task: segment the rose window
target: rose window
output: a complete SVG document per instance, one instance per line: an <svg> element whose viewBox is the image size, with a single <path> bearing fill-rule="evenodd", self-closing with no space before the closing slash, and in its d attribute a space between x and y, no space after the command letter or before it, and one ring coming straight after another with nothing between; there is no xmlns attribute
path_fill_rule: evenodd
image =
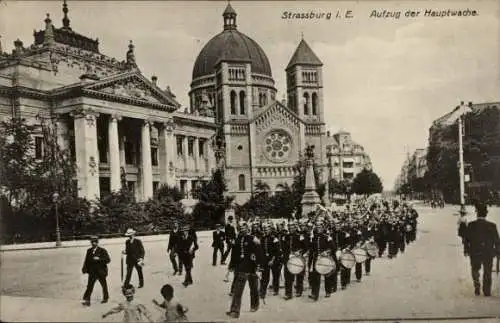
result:
<svg viewBox="0 0 500 323"><path fill-rule="evenodd" d="M264 150L267 158L274 162L281 162L285 161L288 157L291 149L291 139L289 135L284 132L280 131L274 131L267 135L264 142Z"/></svg>

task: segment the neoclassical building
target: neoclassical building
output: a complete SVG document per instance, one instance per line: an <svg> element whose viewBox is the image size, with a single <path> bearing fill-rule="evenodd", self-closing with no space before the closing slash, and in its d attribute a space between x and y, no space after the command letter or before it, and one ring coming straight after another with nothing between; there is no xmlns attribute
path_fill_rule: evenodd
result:
<svg viewBox="0 0 500 323"><path fill-rule="evenodd" d="M99 51L99 41L78 33L71 28L66 1L64 1L62 27L56 28L48 14L43 31L34 31L34 43L26 48L21 40L15 41L12 53L0 53L0 117L21 116L36 124L42 118L57 115L57 127L61 145L70 148L75 158L78 169L77 182L80 196L92 199L106 192L119 190L124 180L139 200L149 199L160 184L177 185L188 198L193 188L210 178L212 171L218 167L223 168L228 186L228 194L236 196L236 202L242 203L251 197L256 181L265 181L273 191L285 183L290 184L297 173L296 164L307 146L314 145L316 163L321 169L323 180L327 179L327 168L340 141L326 134L324 117L322 63L304 39L300 41L285 70L287 82L286 100L278 101L270 62L260 45L237 29L237 12L228 4L222 16L222 31L207 42L194 62L188 108L182 108L169 87L160 87L157 77L145 77L136 62L133 42L129 43L125 61L107 56ZM36 137L36 157L43 156L43 139Z"/></svg>

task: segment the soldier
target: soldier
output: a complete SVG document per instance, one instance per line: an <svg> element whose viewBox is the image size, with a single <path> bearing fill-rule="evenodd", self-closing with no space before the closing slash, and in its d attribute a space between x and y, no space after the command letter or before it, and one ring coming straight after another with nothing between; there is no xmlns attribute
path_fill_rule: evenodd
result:
<svg viewBox="0 0 500 323"><path fill-rule="evenodd" d="M342 229L337 233L338 239L338 243L339 249L343 250L349 248L350 235L347 223L345 223L342 227ZM351 269L341 266L340 271L341 285L341 289L344 290L346 289L349 282L351 273Z"/></svg>
<svg viewBox="0 0 500 323"><path fill-rule="evenodd" d="M258 285L259 285L257 272L261 270L262 258L260 242L257 238L249 234L248 224L242 221L239 235L236 240L229 265L229 270L234 272L234 283L232 299L230 310L225 314L232 318L239 318L241 305L241 299L243 291L247 281L249 282L251 308L251 312L256 312L259 308L259 294Z"/></svg>
<svg viewBox="0 0 500 323"><path fill-rule="evenodd" d="M479 271L483 266L483 292L484 296L491 296L492 272L493 260L495 256L500 257L500 240L496 224L485 220L488 212L486 205L477 203L476 210L477 219L468 224L465 234L465 245L470 257L472 277L474 285L475 295L480 295L480 289L481 285L479 279Z"/></svg>
<svg viewBox="0 0 500 323"><path fill-rule="evenodd" d="M217 252L219 251L221 255L221 266L224 253L224 247L225 233L221 230L221 226L220 224L216 224L216 229L213 233L213 240L212 244L213 250L213 263L212 261L213 266L216 266L217 262Z"/></svg>
<svg viewBox="0 0 500 323"><path fill-rule="evenodd" d="M358 225L355 229L355 234L353 239L357 247L361 247L365 242L365 238L364 237L366 234L364 227L362 225ZM358 261L355 265L355 275L357 282L361 282L363 270L363 263L358 263Z"/></svg>
<svg viewBox="0 0 500 323"><path fill-rule="evenodd" d="M124 286L129 286L133 268L135 268L137 271L139 279L139 284L138 288L142 288L144 285L144 281L142 269L145 252L142 242L139 239L135 238L136 231L130 228L126 230L125 236L130 237L126 242L126 247L124 252L122 253L126 254L126 262L127 266L126 277L124 282Z"/></svg>
<svg viewBox="0 0 500 323"><path fill-rule="evenodd" d="M309 247L309 257L312 259L310 271L312 292L309 298L317 301L319 297L319 292L321 280L321 275L316 270L315 265L317 260L320 255L325 255L333 258L336 252L337 247L334 240L324 232L323 223L317 221L316 226L317 234L313 238ZM336 272L332 273L332 274L325 276L325 297L330 297L333 285L336 283Z"/></svg>
<svg viewBox="0 0 500 323"><path fill-rule="evenodd" d="M196 237L190 230L190 226L186 225L182 228L182 233L178 242L178 248L179 256L183 265L185 269L185 279L183 283L182 283L185 288L193 283L192 276L193 260L195 257L195 251L198 250L198 246Z"/></svg>
<svg viewBox="0 0 500 323"><path fill-rule="evenodd" d="M262 266L262 278L260 288L260 297L265 300L266 292L270 279L271 270L273 272L273 276L277 266L276 263L278 263L280 255L280 248L279 241L278 237L271 233L271 228L268 224L264 224L263 229L263 234L260 240L260 245L262 248L263 263ZM273 287L274 295L278 295L279 291L279 278L273 281Z"/></svg>
<svg viewBox="0 0 500 323"><path fill-rule="evenodd" d="M179 229L179 225L176 221L173 226L173 230L171 232L169 236L169 240L167 250L174 271L173 275L177 274L182 275L182 264L178 255L178 241L180 238L181 233Z"/></svg>
<svg viewBox="0 0 500 323"><path fill-rule="evenodd" d="M290 233L282 237L282 244L284 268L285 288L285 300L288 300L292 298L292 288L295 278L295 277L288 269L286 265L291 255L294 254L303 257L306 252L308 247L306 238L303 233L300 233L297 229L297 224L292 221L289 225ZM305 267L304 270L296 276L296 297L301 297L303 292L304 277L306 269Z"/></svg>
<svg viewBox="0 0 500 323"><path fill-rule="evenodd" d="M225 264L225 262L234 245L236 238L236 230L232 223L234 217L230 216L228 218L228 223L226 223L224 232L227 246L227 248L223 256L221 264Z"/></svg>

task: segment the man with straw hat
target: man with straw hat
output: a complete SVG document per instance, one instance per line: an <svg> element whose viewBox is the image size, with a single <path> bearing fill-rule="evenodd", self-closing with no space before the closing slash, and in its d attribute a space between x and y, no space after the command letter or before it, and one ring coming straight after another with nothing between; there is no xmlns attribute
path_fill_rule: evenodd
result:
<svg viewBox="0 0 500 323"><path fill-rule="evenodd" d="M124 282L124 286L127 286L130 282L131 277L133 268L135 268L137 271L139 279L139 284L138 288L142 288L144 285L144 281L142 269L144 262L145 251L142 243L139 239L135 238L136 231L131 228L126 230L125 236L129 238L126 242L125 251L122 252L126 255L126 262L127 266L126 277Z"/></svg>

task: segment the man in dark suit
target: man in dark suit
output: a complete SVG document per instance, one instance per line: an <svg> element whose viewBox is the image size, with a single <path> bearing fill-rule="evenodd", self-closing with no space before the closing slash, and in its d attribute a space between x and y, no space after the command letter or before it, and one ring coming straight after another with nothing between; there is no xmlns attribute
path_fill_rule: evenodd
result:
<svg viewBox="0 0 500 323"><path fill-rule="evenodd" d="M213 240L212 244L213 250L213 263L212 261L213 266L217 266L217 252L220 252L221 256L221 265L224 253L224 249L225 233L221 230L221 226L220 224L216 224L216 229L213 233Z"/></svg>
<svg viewBox="0 0 500 323"><path fill-rule="evenodd" d="M94 236L90 239L92 247L87 250L82 270L82 274L88 274L88 282L86 290L83 297L83 306L90 306L90 299L96 281L98 280L101 285L103 292L103 298L102 303L107 303L109 297L107 283L106 279L108 272L107 264L111 261L108 253L105 249L98 246L98 237Z"/></svg>
<svg viewBox="0 0 500 323"><path fill-rule="evenodd" d="M493 260L495 256L500 256L500 245L499 236L496 225L497 224L484 220L488 213L486 204L478 203L476 206L477 220L470 222L465 231L465 247L470 257L472 275L475 291L475 295L480 295L480 290L479 271L483 266L483 292L484 296L491 296L492 272Z"/></svg>
<svg viewBox="0 0 500 323"><path fill-rule="evenodd" d="M182 275L182 264L179 257L178 257L178 241L180 238L181 232L180 232L178 223L174 223L174 226L172 231L170 234L168 243L167 252L169 253L169 257L174 270L173 276L177 274ZM176 258L179 258L178 263Z"/></svg>
<svg viewBox="0 0 500 323"><path fill-rule="evenodd" d="M182 286L186 287L193 284L192 275L191 273L193 265L193 260L195 257L195 252L198 248L196 232L190 230L189 226L185 225L182 230L182 233L178 242L178 251L180 259L185 269L185 279Z"/></svg>
<svg viewBox="0 0 500 323"><path fill-rule="evenodd" d="M130 282L131 277L133 268L136 268L139 278L139 284L138 288L142 288L144 285L144 281L142 269L145 252L142 242L140 240L135 238L136 231L130 228L126 231L125 236L130 237L126 242L126 247L124 252L126 255L126 261L127 267L126 278L123 286L127 286Z"/></svg>

